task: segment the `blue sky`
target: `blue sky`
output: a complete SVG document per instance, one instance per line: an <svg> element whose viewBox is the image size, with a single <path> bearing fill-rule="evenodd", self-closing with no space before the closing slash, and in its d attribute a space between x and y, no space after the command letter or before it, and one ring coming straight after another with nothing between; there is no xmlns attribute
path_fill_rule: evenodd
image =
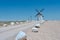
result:
<svg viewBox="0 0 60 40"><path fill-rule="evenodd" d="M60 1L58 0L0 0L0 20L3 21L7 20L5 21L10 20L26 20L31 17L29 16L32 16L32 19L35 19L35 15L38 13L34 10L37 9L39 10L43 8L46 9L41 13L44 15L44 19L47 20L60 20Z"/></svg>

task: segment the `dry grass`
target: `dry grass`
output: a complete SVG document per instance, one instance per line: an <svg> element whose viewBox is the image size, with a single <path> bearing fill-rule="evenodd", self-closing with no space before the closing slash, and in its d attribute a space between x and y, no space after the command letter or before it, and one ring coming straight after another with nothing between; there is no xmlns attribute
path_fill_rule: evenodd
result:
<svg viewBox="0 0 60 40"><path fill-rule="evenodd" d="M10 25L11 22L14 22L16 25L16 22L20 23L21 22L25 23L27 21L0 21L0 27L3 27L3 23L4 24Z"/></svg>

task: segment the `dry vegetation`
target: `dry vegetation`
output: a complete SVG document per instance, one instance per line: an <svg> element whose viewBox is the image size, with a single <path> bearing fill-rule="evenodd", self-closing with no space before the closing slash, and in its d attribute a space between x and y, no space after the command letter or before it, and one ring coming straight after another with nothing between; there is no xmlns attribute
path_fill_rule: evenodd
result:
<svg viewBox="0 0 60 40"><path fill-rule="evenodd" d="M16 22L21 23L19 22L23 22L23 23L27 21L0 21L0 27L3 27L3 23L4 24L10 25L11 22L14 22L16 25Z"/></svg>

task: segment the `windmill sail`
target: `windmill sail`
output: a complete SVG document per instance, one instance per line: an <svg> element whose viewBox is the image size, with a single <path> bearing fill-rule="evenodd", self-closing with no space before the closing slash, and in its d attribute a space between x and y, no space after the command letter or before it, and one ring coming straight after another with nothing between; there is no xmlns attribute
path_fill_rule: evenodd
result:
<svg viewBox="0 0 60 40"><path fill-rule="evenodd" d="M45 9L41 9L40 12L43 12L44 10Z"/></svg>
<svg viewBox="0 0 60 40"><path fill-rule="evenodd" d="M37 17L37 20L40 20L40 16L42 20L42 17L45 17L40 13L43 12L44 9L42 9L39 11L36 9L37 14L34 16Z"/></svg>

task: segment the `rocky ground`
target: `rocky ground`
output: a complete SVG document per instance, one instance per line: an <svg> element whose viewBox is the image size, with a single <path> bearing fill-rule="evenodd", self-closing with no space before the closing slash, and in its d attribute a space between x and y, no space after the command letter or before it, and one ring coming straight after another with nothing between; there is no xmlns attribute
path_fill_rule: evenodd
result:
<svg viewBox="0 0 60 40"><path fill-rule="evenodd" d="M42 23L39 29L38 27L38 32L32 32L32 27L34 27L34 23L36 22L32 22L27 25L22 26L18 27L15 28L15 29L4 31L6 32L0 32L0 40L15 40L15 38L18 32L22 30L23 31L27 34L27 40L60 40L60 21L46 21L43 25ZM25 31L25 29L26 29L26 30Z"/></svg>

